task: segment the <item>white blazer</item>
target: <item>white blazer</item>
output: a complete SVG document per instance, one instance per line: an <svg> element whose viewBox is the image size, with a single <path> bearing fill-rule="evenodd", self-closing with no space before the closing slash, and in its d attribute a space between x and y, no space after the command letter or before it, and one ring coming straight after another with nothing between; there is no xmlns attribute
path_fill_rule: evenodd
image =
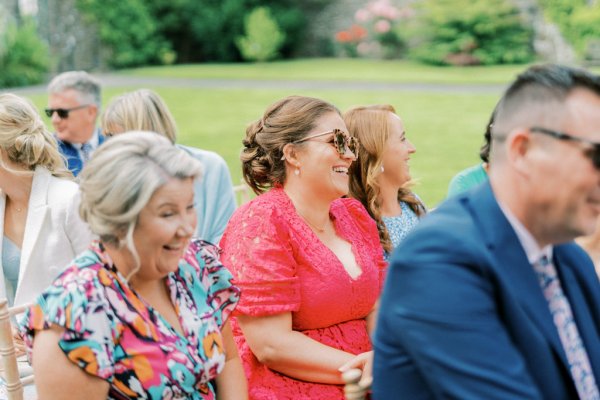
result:
<svg viewBox="0 0 600 400"><path fill-rule="evenodd" d="M59 273L81 252L86 249L94 237L87 225L79 218L79 189L76 183L65 179L55 178L46 168L38 167L34 173L21 252L18 283L15 295L14 306L34 301L37 296L52 283ZM4 216L6 200L6 195L0 191L0 256L2 252L2 239L4 235ZM6 298L6 289L1 256L0 259L0 298Z"/></svg>

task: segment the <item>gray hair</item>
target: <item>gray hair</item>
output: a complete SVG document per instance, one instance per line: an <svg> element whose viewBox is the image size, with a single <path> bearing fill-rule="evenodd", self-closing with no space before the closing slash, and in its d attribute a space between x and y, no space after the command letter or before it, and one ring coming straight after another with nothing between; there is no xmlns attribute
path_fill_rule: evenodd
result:
<svg viewBox="0 0 600 400"><path fill-rule="evenodd" d="M101 104L101 86L99 81L85 71L68 71L58 75L52 79L48 86L48 94L60 93L69 90L74 90L81 96L80 100L83 102L94 103L100 110Z"/></svg>
<svg viewBox="0 0 600 400"><path fill-rule="evenodd" d="M80 175L80 188L81 192L80 215L90 228L103 242L120 248L126 246L132 254L137 265L127 278L139 269L139 258L133 242L133 234L140 213L147 204L155 191L172 179L201 178L202 166L200 162L191 157L184 151L176 147L165 137L153 132L136 131L113 137L100 146L86 165Z"/></svg>

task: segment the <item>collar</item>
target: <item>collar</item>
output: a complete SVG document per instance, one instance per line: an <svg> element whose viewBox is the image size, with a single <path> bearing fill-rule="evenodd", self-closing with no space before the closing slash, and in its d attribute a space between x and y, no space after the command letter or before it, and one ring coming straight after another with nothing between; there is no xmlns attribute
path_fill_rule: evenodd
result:
<svg viewBox="0 0 600 400"><path fill-rule="evenodd" d="M88 143L91 147L91 149L95 149L98 147L99 143L99 138L98 129L94 129L93 135L91 137L86 143ZM70 143L74 146L73 147L80 151L83 143Z"/></svg>
<svg viewBox="0 0 600 400"><path fill-rule="evenodd" d="M550 260L552 260L553 246L551 245L547 245L541 249L537 242L531 234L510 210L510 209L499 201L497 202L502 212L515 232L519 241L521 244L527 256L529 262L532 264L538 261L542 256L546 256Z"/></svg>

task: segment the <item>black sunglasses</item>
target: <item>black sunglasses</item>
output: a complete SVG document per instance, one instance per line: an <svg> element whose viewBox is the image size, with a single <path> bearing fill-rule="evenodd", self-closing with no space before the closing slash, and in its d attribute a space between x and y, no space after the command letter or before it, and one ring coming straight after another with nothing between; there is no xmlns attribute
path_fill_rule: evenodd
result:
<svg viewBox="0 0 600 400"><path fill-rule="evenodd" d="M86 105L82 105L70 108L55 108L57 109L47 108L45 110L45 114L49 117L51 118L54 113L55 112L56 112L59 118L64 119L68 118L70 112L76 110L84 108L90 106L90 104L84 104Z"/></svg>
<svg viewBox="0 0 600 400"><path fill-rule="evenodd" d="M337 129L333 129L333 130L315 134L300 139L293 142L294 144L299 143L310 140L317 137L333 134L333 141L330 143L333 145L340 156L344 156L347 150L350 150L356 158L358 155L359 141L354 137L350 136L341 130Z"/></svg>
<svg viewBox="0 0 600 400"><path fill-rule="evenodd" d="M600 170L600 142L596 142L583 138L571 135L566 133L539 127L532 127L528 130L535 133L540 133L554 138L558 140L568 141L572 141L586 144L592 146L586 153L591 159L595 168Z"/></svg>

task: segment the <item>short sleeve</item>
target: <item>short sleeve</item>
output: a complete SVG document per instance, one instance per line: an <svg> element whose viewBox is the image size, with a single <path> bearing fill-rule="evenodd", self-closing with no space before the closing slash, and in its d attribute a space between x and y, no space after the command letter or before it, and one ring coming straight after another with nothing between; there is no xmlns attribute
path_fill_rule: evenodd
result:
<svg viewBox="0 0 600 400"><path fill-rule="evenodd" d="M337 200L346 207L349 215L355 222L360 234L366 242L364 248L365 256L370 259L375 260L379 271L379 293L382 289L388 264L384 257L384 252L380 241L376 223L371 217L360 201L350 198Z"/></svg>
<svg viewBox="0 0 600 400"><path fill-rule="evenodd" d="M276 205L265 202L260 197L243 206L235 212L225 232L220 244L223 251L223 264L233 272L234 281L243 292L236 313L255 316L297 311L300 306L300 290L297 275L297 263L294 257L294 250L291 242L288 223Z"/></svg>
<svg viewBox="0 0 600 400"><path fill-rule="evenodd" d="M28 309L19 322L21 333L30 352L32 348L35 331L49 329L52 325L65 329L58 344L69 360L77 365L86 372L105 380L111 381L114 374L114 365L113 358L115 343L111 323L112 313L106 302L101 299L93 282L81 277L79 266L73 265L65 270L53 284L37 298L36 302ZM98 271L88 270L90 274Z"/></svg>
<svg viewBox="0 0 600 400"><path fill-rule="evenodd" d="M203 290L202 293L194 294L205 297L205 299L195 299L196 302L204 300L211 311L212 315L219 327L222 327L236 307L240 298L240 289L232 283L233 277L229 270L227 270L219 260L220 252L218 247L204 241L198 240L191 243L190 250L193 254L199 268L199 276Z"/></svg>

